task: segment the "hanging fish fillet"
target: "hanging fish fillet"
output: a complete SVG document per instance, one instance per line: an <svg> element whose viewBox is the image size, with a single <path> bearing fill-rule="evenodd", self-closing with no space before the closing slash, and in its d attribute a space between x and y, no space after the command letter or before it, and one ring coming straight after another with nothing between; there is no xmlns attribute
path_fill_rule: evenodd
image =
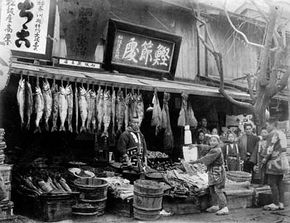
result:
<svg viewBox="0 0 290 223"><path fill-rule="evenodd" d="M94 132L96 129L96 93L94 90L90 92L90 106L91 106L90 110L92 111L91 126L90 132L93 133L94 133Z"/></svg>
<svg viewBox="0 0 290 223"><path fill-rule="evenodd" d="M151 125L151 126L155 126L155 135L157 135L159 131L161 126L162 116L162 112L159 101L157 93L157 92L155 89L152 102L153 106L152 116Z"/></svg>
<svg viewBox="0 0 290 223"><path fill-rule="evenodd" d="M187 120L188 122L186 123L192 127L197 127L198 122L197 121L195 117L194 112L193 110L190 102L188 102L187 115L188 115Z"/></svg>
<svg viewBox="0 0 290 223"><path fill-rule="evenodd" d="M87 88L86 99L88 106L88 111L86 123L86 129L89 133L90 131L92 116L93 110L92 112L91 97L91 90L88 90Z"/></svg>
<svg viewBox="0 0 290 223"><path fill-rule="evenodd" d="M130 116L129 116L130 118L135 117L137 117L138 116L137 111L137 104L138 96L135 92L134 94L132 94L130 102Z"/></svg>
<svg viewBox="0 0 290 223"><path fill-rule="evenodd" d="M66 86L66 96L68 107L67 115L68 129L69 132L73 132L72 122L73 112L73 93L71 85L67 85L69 86Z"/></svg>
<svg viewBox="0 0 290 223"><path fill-rule="evenodd" d="M75 83L75 90L74 95L75 111L75 131L78 135L78 124L79 116L78 112L79 114L78 108L79 110L78 100L78 96L77 83Z"/></svg>
<svg viewBox="0 0 290 223"><path fill-rule="evenodd" d="M31 117L33 110L33 95L31 85L28 81L26 81L25 92L25 112L26 122L27 120L26 127L28 131L30 129L30 125Z"/></svg>
<svg viewBox="0 0 290 223"><path fill-rule="evenodd" d="M43 91L44 107L44 115L45 127L46 131L49 131L49 126L48 122L50 117L51 117L52 111L52 94L49 83L46 79L43 83Z"/></svg>
<svg viewBox="0 0 290 223"><path fill-rule="evenodd" d="M119 89L117 94L116 111L116 116L117 126L118 132L121 132L124 121L125 116L125 112L126 106L124 97L123 92L121 89Z"/></svg>
<svg viewBox="0 0 290 223"><path fill-rule="evenodd" d="M187 105L188 95L184 93L182 93L182 103L181 108L178 119L178 126L183 126L183 127L185 126L187 121L186 122L187 116Z"/></svg>
<svg viewBox="0 0 290 223"><path fill-rule="evenodd" d="M125 130L127 130L129 122L130 114L130 107L132 98L132 94L130 93L128 93L125 98Z"/></svg>
<svg viewBox="0 0 290 223"><path fill-rule="evenodd" d="M137 114L139 121L139 125L141 125L144 117L144 105L143 101L142 94L139 93L137 97Z"/></svg>
<svg viewBox="0 0 290 223"><path fill-rule="evenodd" d="M105 92L104 97L104 112L103 117L104 131L102 135L103 136L108 137L108 130L111 120L112 106L112 102L110 92L109 90Z"/></svg>
<svg viewBox="0 0 290 223"><path fill-rule="evenodd" d="M53 83L51 91L52 91L52 100L53 98L52 103L53 101L52 106L52 125L51 132L57 131L57 123L59 112L59 92L58 87L54 79L54 83Z"/></svg>
<svg viewBox="0 0 290 223"><path fill-rule="evenodd" d="M67 118L68 110L67 94L66 87L65 89L62 85L60 88L59 99L59 113L61 124L59 130L60 131L65 131L65 122Z"/></svg>
<svg viewBox="0 0 290 223"><path fill-rule="evenodd" d="M112 97L112 135L114 139L115 136L115 128L116 112L116 94L115 90L113 90Z"/></svg>
<svg viewBox="0 0 290 223"><path fill-rule="evenodd" d="M34 107L36 115L35 124L36 128L34 132L35 133L40 132L41 134L41 130L39 124L41 119L43 115L44 109L44 101L43 96L41 90L39 86L36 87L35 100L35 105Z"/></svg>
<svg viewBox="0 0 290 223"><path fill-rule="evenodd" d="M25 105L25 81L21 76L21 80L20 78L17 91L17 96L16 94L18 106L20 118L21 120L21 129L24 125L24 121Z"/></svg>
<svg viewBox="0 0 290 223"><path fill-rule="evenodd" d="M102 89L100 87L98 91L99 92L98 94L98 98L97 111L98 111L97 115L98 123L98 131L101 131L103 121L104 109L104 93Z"/></svg>
<svg viewBox="0 0 290 223"><path fill-rule="evenodd" d="M78 103L79 107L80 115L82 123L80 130L80 132L82 132L86 131L86 129L85 124L87 119L88 113L88 105L86 97L87 93L87 91L82 87L80 88L79 89L79 95L78 99L79 99Z"/></svg>
<svg viewBox="0 0 290 223"><path fill-rule="evenodd" d="M170 118L170 114L169 109L168 102L170 99L170 94L168 93L164 93L163 103L163 107L166 115L166 122L164 122L164 124L166 123L166 126L163 139L163 145L164 149L167 153L171 153L174 146L174 139L171 127Z"/></svg>
<svg viewBox="0 0 290 223"><path fill-rule="evenodd" d="M162 129L166 129L168 123L167 122L167 115L165 107L166 107L165 94L167 93L164 93L163 100L162 114L161 127Z"/></svg>

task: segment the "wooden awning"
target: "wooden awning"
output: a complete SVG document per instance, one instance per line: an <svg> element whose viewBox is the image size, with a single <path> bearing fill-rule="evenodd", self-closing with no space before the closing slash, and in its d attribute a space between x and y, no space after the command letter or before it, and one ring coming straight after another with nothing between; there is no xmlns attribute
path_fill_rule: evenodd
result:
<svg viewBox="0 0 290 223"><path fill-rule="evenodd" d="M214 97L223 97L219 92L217 87L211 87L203 85L182 81L160 80L156 79L124 74L108 72L104 71L81 71L60 67L46 66L27 64L25 63L13 62L10 70L11 74L21 75L38 76L42 78L47 78L68 81L72 82L87 83L99 85L115 86L115 87L140 89L141 90L152 91L155 89L160 92L179 93L185 92L189 94L196 95ZM244 100L250 100L249 94L243 92L231 90L227 90L228 94L237 99Z"/></svg>

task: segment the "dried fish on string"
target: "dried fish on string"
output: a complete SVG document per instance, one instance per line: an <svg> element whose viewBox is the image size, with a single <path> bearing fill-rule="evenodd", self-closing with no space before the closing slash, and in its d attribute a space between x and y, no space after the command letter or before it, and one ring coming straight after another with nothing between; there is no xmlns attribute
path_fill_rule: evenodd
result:
<svg viewBox="0 0 290 223"><path fill-rule="evenodd" d="M88 105L86 97L87 93L87 91L82 87L80 87L79 90L79 95L78 100L79 98L78 105L79 107L81 120L82 124L80 129L80 133L81 132L87 131L86 130L85 124L87 119L88 113Z"/></svg>
<svg viewBox="0 0 290 223"><path fill-rule="evenodd" d="M75 90L74 95L75 111L75 132L77 133L79 132L78 129L79 113L78 97L77 83L75 83Z"/></svg>
<svg viewBox="0 0 290 223"><path fill-rule="evenodd" d="M125 112L126 106L124 97L123 92L121 89L119 89L117 95L117 99L116 112L117 126L118 132L121 132L125 117Z"/></svg>
<svg viewBox="0 0 290 223"><path fill-rule="evenodd" d="M51 91L52 93L52 124L52 128L51 130L52 132L57 131L57 123L59 112L59 92L57 84L55 83L55 79L54 79Z"/></svg>
<svg viewBox="0 0 290 223"><path fill-rule="evenodd" d="M29 130L30 128L30 123L31 117L33 110L33 95L31 85L29 82L29 80L28 79L25 83L25 106L24 104L25 111L25 115L27 123L26 124L26 129Z"/></svg>
<svg viewBox="0 0 290 223"><path fill-rule="evenodd" d="M93 89L90 93L90 109L92 112L91 125L90 132L93 133L96 129L96 93Z"/></svg>
<svg viewBox="0 0 290 223"><path fill-rule="evenodd" d="M24 80L21 76L21 80L20 78L17 91L17 100L19 112L20 117L21 121L21 129L24 125L24 121L25 105L25 78Z"/></svg>
<svg viewBox="0 0 290 223"><path fill-rule="evenodd" d="M186 118L187 120L187 106L188 94L182 93L182 103L181 108L178 119L178 126L183 126L183 128L186 124L187 122Z"/></svg>
<svg viewBox="0 0 290 223"><path fill-rule="evenodd" d="M98 101L97 108L98 114L97 112L98 126L98 131L101 131L103 121L104 109L104 93L100 86L98 90Z"/></svg>
<svg viewBox="0 0 290 223"><path fill-rule="evenodd" d="M89 133L90 131L90 127L93 113L92 108L91 94L91 90L87 89L87 92L85 97L88 105L87 110L88 110L86 124L86 129Z"/></svg>
<svg viewBox="0 0 290 223"><path fill-rule="evenodd" d="M112 135L114 139L115 135L115 128L116 112L116 93L113 87L112 98Z"/></svg>
<svg viewBox="0 0 290 223"><path fill-rule="evenodd" d="M65 122L67 118L68 110L67 93L66 88L62 86L60 87L59 100L59 115L61 123L59 130L60 131L65 131Z"/></svg>
<svg viewBox="0 0 290 223"><path fill-rule="evenodd" d="M104 97L104 112L103 117L104 131L102 135L103 136L108 137L108 129L111 121L112 105L112 101L111 99L110 92L109 90L105 92Z"/></svg>
<svg viewBox="0 0 290 223"><path fill-rule="evenodd" d="M73 114L73 93L71 85L67 85L69 86L66 86L67 99L68 109L67 114L68 130L69 132L73 132L72 122Z"/></svg>
<svg viewBox="0 0 290 223"><path fill-rule="evenodd" d="M187 117L188 123L186 123L192 127L197 127L198 123L195 117L194 112L193 110L190 102L188 102L188 106L187 111L188 119Z"/></svg>
<svg viewBox="0 0 290 223"><path fill-rule="evenodd" d="M163 103L163 109L164 111L162 117L165 127L164 135L163 140L163 144L165 152L166 151L171 152L174 146L174 139L171 127L170 119L170 115L168 103L170 99L170 94L165 92L164 94Z"/></svg>
<svg viewBox="0 0 290 223"><path fill-rule="evenodd" d="M52 112L52 94L49 83L46 78L46 80L43 83L43 90L44 108L44 115L45 127L46 131L49 131L49 126L48 122L51 116Z"/></svg>
<svg viewBox="0 0 290 223"><path fill-rule="evenodd" d="M137 97L137 114L139 121L139 125L141 125L144 118L144 104L142 96L143 95L139 93Z"/></svg>
<svg viewBox="0 0 290 223"><path fill-rule="evenodd" d="M128 93L125 98L125 120L124 118L125 124L125 130L127 130L129 122L130 114L130 104L132 100L132 94L130 93Z"/></svg>
<svg viewBox="0 0 290 223"><path fill-rule="evenodd" d="M159 101L157 93L157 90L155 89L153 96L152 102L153 106L152 118L151 122L151 126L155 126L155 135L157 135L161 127L162 116L162 112Z"/></svg>
<svg viewBox="0 0 290 223"><path fill-rule="evenodd" d="M35 99L35 103L34 107L36 115L35 124L36 128L34 132L35 133L39 132L40 134L41 132L41 130L39 124L41 119L43 115L44 109L44 101L43 96L41 90L39 86L36 86Z"/></svg>

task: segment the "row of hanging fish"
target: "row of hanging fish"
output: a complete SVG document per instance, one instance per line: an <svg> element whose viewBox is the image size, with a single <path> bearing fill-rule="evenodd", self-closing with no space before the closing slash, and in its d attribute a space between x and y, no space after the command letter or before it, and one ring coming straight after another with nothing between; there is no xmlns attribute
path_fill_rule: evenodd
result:
<svg viewBox="0 0 290 223"><path fill-rule="evenodd" d="M164 91L163 100L163 106L161 110L161 108L157 93L155 89L153 96L152 102L153 106L151 124L151 126L155 126L155 135L157 135L161 129L164 129L163 144L165 150L170 151L174 146L174 139L171 127L170 119L170 115L168 103L170 99L170 94L165 92Z"/></svg>
<svg viewBox="0 0 290 223"><path fill-rule="evenodd" d="M182 103L181 108L178 119L178 124L176 125L184 127L186 125L188 125L192 127L197 127L198 122L197 121L195 117L194 112L191 105L190 101L188 101L188 94L182 93Z"/></svg>
<svg viewBox="0 0 290 223"><path fill-rule="evenodd" d="M21 126L30 129L30 121L33 110L36 116L35 120L36 132L41 132L40 123L43 120L46 131L66 131L79 133L80 132L99 132L103 130L102 136L109 136L108 130L111 124L112 134L115 135L115 129L121 132L125 123L125 130L131 117L138 117L140 125L144 117L144 105L142 95L139 93L129 92L125 97L123 92L120 88L117 92L113 89L111 94L110 90L103 89L99 86L98 90L90 89L82 87L77 88L77 84L74 84L74 92L71 84L67 84L65 88L63 85L59 86L53 81L52 88L47 80L44 80L41 89L38 82L35 88L35 93L32 93L32 88L30 82L22 78L19 82L17 93L17 100L21 122ZM50 129L50 119L52 124Z"/></svg>

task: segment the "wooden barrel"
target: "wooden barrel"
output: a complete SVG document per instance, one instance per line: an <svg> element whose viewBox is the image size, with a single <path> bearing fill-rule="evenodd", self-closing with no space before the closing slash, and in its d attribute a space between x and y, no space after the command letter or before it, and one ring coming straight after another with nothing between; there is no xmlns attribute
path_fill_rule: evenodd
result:
<svg viewBox="0 0 290 223"><path fill-rule="evenodd" d="M95 213L98 215L103 215L106 207L107 196L107 192L108 184L106 180L95 178L86 178L82 179L80 178L74 181L75 188L80 192L80 203L88 203L92 205L95 209Z"/></svg>
<svg viewBox="0 0 290 223"><path fill-rule="evenodd" d="M133 208L134 218L141 220L157 220L160 216L160 211L162 208L163 188L156 182L149 180L137 180L134 184L134 191Z"/></svg>

